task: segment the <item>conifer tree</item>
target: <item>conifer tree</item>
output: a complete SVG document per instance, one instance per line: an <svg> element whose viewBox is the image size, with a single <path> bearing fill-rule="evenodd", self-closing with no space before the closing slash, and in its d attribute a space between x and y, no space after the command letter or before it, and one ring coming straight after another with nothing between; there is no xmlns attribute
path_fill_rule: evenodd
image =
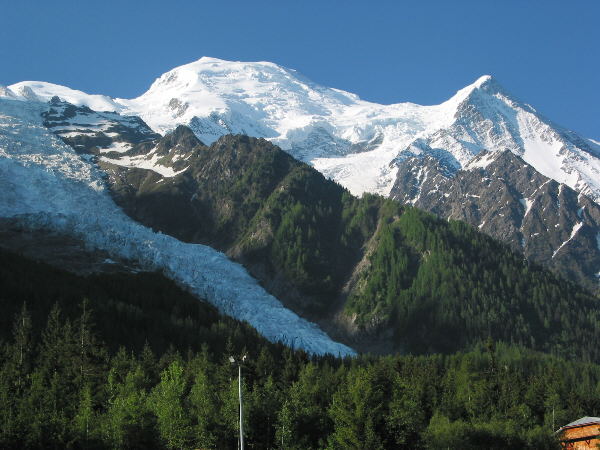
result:
<svg viewBox="0 0 600 450"><path fill-rule="evenodd" d="M150 408L156 416L159 433L162 440L168 448L183 448L188 446L191 440L191 427L190 418L185 409L183 404L186 394L187 387L182 363L176 358L161 374L161 378L159 383L152 391L148 399L148 403Z"/></svg>

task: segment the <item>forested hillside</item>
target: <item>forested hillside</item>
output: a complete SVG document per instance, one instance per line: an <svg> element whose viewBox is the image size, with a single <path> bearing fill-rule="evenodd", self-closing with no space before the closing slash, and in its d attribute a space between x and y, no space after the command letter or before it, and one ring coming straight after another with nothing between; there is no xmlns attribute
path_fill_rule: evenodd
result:
<svg viewBox="0 0 600 450"><path fill-rule="evenodd" d="M366 194L359 198L266 141L242 136L224 136L208 148L199 142L188 128L181 127L163 139L161 148L176 147L180 153L187 149L189 168L177 177L161 178L150 171L105 165L115 198L132 217L156 229L186 241L206 243L220 249L244 264L271 292L295 310L315 320L336 337L361 350L365 336L382 344L368 350L391 349L414 353L449 352L470 348L488 338L565 356L600 361L600 351L594 343L600 339L599 300L581 288L554 275L462 222L439 220L429 214L382 197Z"/></svg>
<svg viewBox="0 0 600 450"><path fill-rule="evenodd" d="M489 341L471 352L451 355L369 357L341 360L327 357L308 358L306 354L265 342L244 325L218 315L212 308L194 299L156 275L132 274L80 277L2 251L0 269L5 324L10 312L17 311L10 326L3 326L0 359L0 445L4 448L237 448L237 368L229 363L228 355L248 352L250 358L243 368L247 448L267 449L348 448L519 448L558 449L553 430L579 416L600 414L600 366L568 361Z"/></svg>

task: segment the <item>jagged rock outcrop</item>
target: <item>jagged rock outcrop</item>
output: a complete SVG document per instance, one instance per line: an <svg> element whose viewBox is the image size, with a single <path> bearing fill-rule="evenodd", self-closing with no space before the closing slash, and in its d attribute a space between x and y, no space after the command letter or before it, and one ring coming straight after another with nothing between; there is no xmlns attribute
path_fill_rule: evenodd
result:
<svg viewBox="0 0 600 450"><path fill-rule="evenodd" d="M600 268L600 208L594 201L568 187L542 175L510 151L493 153L482 152L463 169L453 173L441 165L438 159L429 156L407 159L400 164L396 182L390 194L393 198L434 213L440 217L463 220L491 236L509 244L512 248L523 253L525 257L551 268L556 272L585 286L597 293Z"/></svg>

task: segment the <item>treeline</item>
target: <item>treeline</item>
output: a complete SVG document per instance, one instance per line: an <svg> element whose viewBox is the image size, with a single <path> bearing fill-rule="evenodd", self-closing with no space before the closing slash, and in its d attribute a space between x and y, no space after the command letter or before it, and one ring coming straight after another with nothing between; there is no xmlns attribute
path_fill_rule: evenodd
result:
<svg viewBox="0 0 600 450"><path fill-rule="evenodd" d="M559 278L540 266L529 262L500 243L460 221L443 221L418 209L409 207L398 208L389 204L381 210L381 226L376 236L378 244L369 258L369 264L351 294L347 306L348 311L357 314L357 322L364 326L374 323L392 324L399 347L415 353L450 352L467 348L489 336L498 341L517 344L566 358L600 361L600 349L596 344L600 339L600 300L577 285Z"/></svg>
<svg viewBox="0 0 600 450"><path fill-rule="evenodd" d="M600 366L565 360L490 341L471 352L453 355L365 357L341 360L331 357L310 357L304 353L267 342L246 325L219 315L213 308L183 292L159 275L121 274L80 277L0 251L1 305L4 313L0 337L0 448L237 448L237 369L227 357L249 354L243 369L247 448L267 449L348 448L558 448L553 430L582 416L600 415Z"/></svg>
<svg viewBox="0 0 600 450"><path fill-rule="evenodd" d="M600 366L569 362L502 345L496 346L490 341L486 347L466 354L415 357L404 356L339 360L331 358L307 358L305 354L286 351L280 356L268 344L255 349L243 368L244 380L245 439L248 448L267 449L273 448L292 449L327 448L333 449L506 448L558 449L554 429L584 415L597 415L600 411ZM65 319L56 305L43 326L33 323L26 307L16 316L12 338L3 344L0 362L0 447L14 448L236 448L238 428L237 368L228 362L228 355L245 350L231 346L224 352L215 352L207 344L198 352L173 349L157 355L147 346L140 351L131 351L125 346L111 353L93 330L94 314L83 301L78 319Z"/></svg>
<svg viewBox="0 0 600 450"><path fill-rule="evenodd" d="M565 357L600 362L600 303L598 299L577 285L561 279L537 265L529 263L519 254L462 222L440 220L429 214L380 196L365 194L359 198L265 140L239 136L225 136L209 147L202 146L183 126L177 131L191 147L191 168L179 176L163 180L159 183L142 182L139 172L116 168L124 173L110 180L127 180L126 184L112 186L116 198L133 217L146 224L183 240L211 244L239 260L278 298L295 310L321 319L335 314L337 306L345 302L344 315L373 340L379 334L382 348L414 353L451 352L471 349L489 336L498 341L515 344Z"/></svg>

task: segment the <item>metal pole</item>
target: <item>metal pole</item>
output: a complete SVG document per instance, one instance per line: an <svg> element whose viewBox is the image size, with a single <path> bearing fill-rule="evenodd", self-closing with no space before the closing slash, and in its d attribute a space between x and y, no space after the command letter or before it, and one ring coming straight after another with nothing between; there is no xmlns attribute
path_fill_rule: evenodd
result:
<svg viewBox="0 0 600 450"><path fill-rule="evenodd" d="M243 424L243 414L242 391L242 381L241 368L241 364L238 365L239 372L238 376L239 388L239 417L240 439L240 450L244 450Z"/></svg>

